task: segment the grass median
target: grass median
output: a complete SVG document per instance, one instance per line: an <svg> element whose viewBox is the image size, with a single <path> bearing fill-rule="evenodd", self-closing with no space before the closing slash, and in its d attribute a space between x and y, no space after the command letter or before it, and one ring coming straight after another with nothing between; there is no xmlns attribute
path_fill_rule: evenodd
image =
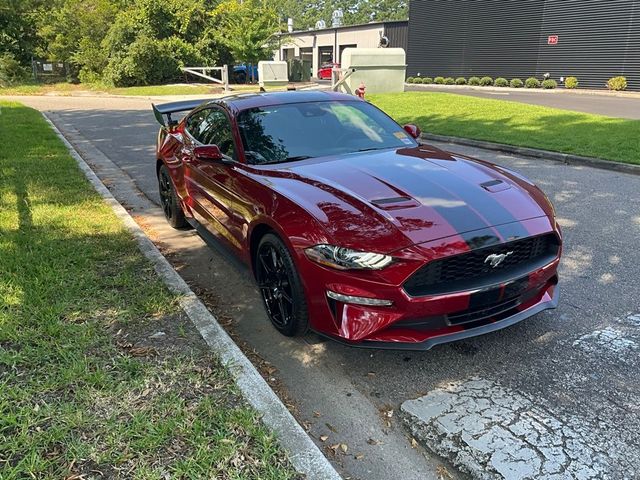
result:
<svg viewBox="0 0 640 480"><path fill-rule="evenodd" d="M226 370L218 363L138 249L130 234L85 179L61 142L38 113L16 103L0 102L0 266L0 477L4 480L28 478L50 479L111 478L159 479L164 478L284 479L298 477L272 435L260 424L257 414L244 403Z"/></svg>
<svg viewBox="0 0 640 480"><path fill-rule="evenodd" d="M405 92L403 93L370 95L366 97L402 124L413 123L419 126L424 132L483 140L518 146L528 147L640 165L640 121L622 119L507 101L480 98L446 93L426 92Z"/></svg>

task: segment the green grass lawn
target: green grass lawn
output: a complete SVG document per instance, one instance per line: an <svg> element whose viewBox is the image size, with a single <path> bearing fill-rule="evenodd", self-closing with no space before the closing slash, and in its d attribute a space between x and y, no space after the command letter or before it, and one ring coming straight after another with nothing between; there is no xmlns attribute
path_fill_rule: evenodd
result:
<svg viewBox="0 0 640 480"><path fill-rule="evenodd" d="M56 95L67 96L89 92L99 94L123 95L134 96L190 95L218 94L223 92L222 86L192 85L181 84L171 85L157 85L133 87L112 87L99 84L73 84L62 82L51 84L28 84L9 87L0 87L0 95ZM231 85L232 91L258 91L259 85Z"/></svg>
<svg viewBox="0 0 640 480"><path fill-rule="evenodd" d="M485 99L453 94L430 92L403 92L405 93L368 95L367 98L402 124L415 123L425 132L484 140L512 145L523 146L635 164L640 164L640 121L615 118L499 100Z"/></svg>
<svg viewBox="0 0 640 480"><path fill-rule="evenodd" d="M272 435L262 427L255 412L243 402L226 370L219 364L136 247L134 240L82 175L63 145L37 112L15 103L0 102L0 129L4 141L0 142L0 479L119 478L154 479L166 478L285 479L297 476ZM160 330L168 332L164 341L149 340L149 335Z"/></svg>

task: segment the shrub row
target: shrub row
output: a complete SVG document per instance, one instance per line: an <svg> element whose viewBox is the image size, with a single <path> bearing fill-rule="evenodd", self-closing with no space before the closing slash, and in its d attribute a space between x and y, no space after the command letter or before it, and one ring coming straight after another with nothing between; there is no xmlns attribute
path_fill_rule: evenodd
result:
<svg viewBox="0 0 640 480"><path fill-rule="evenodd" d="M534 77L527 78L524 82L521 79L515 78L510 81L501 77L494 79L488 76L480 78L475 76L468 79L461 77L456 78L439 76L434 78L428 77L407 77L406 83L421 84L458 85L483 86L488 86L520 88L524 87L531 89L541 88L546 89L554 89L558 87L558 83L552 79L546 79L541 81ZM626 90L627 86L627 79L623 75L609 79L606 85L609 90L618 91ZM564 87L567 89L576 89L579 85L579 80L575 77L571 76L564 79Z"/></svg>

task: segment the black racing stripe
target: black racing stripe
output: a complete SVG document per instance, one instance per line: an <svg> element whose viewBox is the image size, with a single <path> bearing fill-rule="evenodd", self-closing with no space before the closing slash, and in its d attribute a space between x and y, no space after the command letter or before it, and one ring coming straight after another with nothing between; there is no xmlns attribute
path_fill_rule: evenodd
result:
<svg viewBox="0 0 640 480"><path fill-rule="evenodd" d="M471 208L470 204L456 194L443 188L435 182L427 180L423 176L410 174L405 170L396 166L392 167L381 166L374 167L372 173L380 176L393 185L400 185L407 190L407 193L424 192L424 196L435 199L434 203L426 206L433 209L459 233L483 229L491 226ZM435 170L429 170L429 175L433 174ZM462 205L455 205L459 201Z"/></svg>
<svg viewBox="0 0 640 480"><path fill-rule="evenodd" d="M483 248L503 243L502 239L494 233L492 229L488 228L480 231L465 232L460 234L471 250Z"/></svg>
<svg viewBox="0 0 640 480"><path fill-rule="evenodd" d="M515 236L519 238L528 236L528 232L509 211L488 192L477 185L465 181L449 171L436 168L420 171L410 172L411 168L405 169L400 164L390 165L384 163L377 165L366 165L373 175L378 175L392 185L396 185L410 193L417 196L424 191L423 196L435 199L434 203L428 206L432 208L454 228L459 233L511 223L515 223L509 231L511 237ZM462 202L462 205L456 206L456 202Z"/></svg>
<svg viewBox="0 0 640 480"><path fill-rule="evenodd" d="M498 225L494 227L498 232L505 242L511 241L522 238L530 237L531 235L521 223L522 222L518 221L506 224Z"/></svg>
<svg viewBox="0 0 640 480"><path fill-rule="evenodd" d="M474 206L487 221L489 226L493 226L504 225L510 223L512 232L519 238L529 236L527 231L514 216L511 212L507 209L487 191L472 183L467 183L466 187L460 184L465 182L449 172L433 171L433 181L441 186L446 190L459 197L469 205Z"/></svg>

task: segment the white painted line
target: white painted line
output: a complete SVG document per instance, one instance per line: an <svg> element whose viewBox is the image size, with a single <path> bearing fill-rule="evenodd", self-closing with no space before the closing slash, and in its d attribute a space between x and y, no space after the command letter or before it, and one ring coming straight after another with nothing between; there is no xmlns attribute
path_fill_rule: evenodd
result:
<svg viewBox="0 0 640 480"><path fill-rule="evenodd" d="M85 176L135 238L143 254L150 260L158 274L170 290L179 295L179 303L207 343L231 372L245 399L261 414L263 423L275 433L281 446L286 450L291 461L295 468L309 479L326 480L337 480L341 478L335 469L313 442L251 363L189 287L124 208L114 197L89 166L48 117L43 113L45 119L65 145Z"/></svg>
<svg viewBox="0 0 640 480"><path fill-rule="evenodd" d="M581 479L590 480L609 478L608 450L598 447L598 441L579 419L562 420L548 409L539 406L526 396L502 387L498 383L477 378L455 383L414 400L405 401L402 405L403 419L414 435L436 453L448 459L457 467L478 479L539 480Z"/></svg>
<svg viewBox="0 0 640 480"><path fill-rule="evenodd" d="M611 327L607 327L603 329L594 331L588 334L582 336L573 342L573 347L578 347L584 351L591 354L598 354L603 353L616 356L622 359L628 354L639 348L638 344L633 340L627 337L623 331Z"/></svg>
<svg viewBox="0 0 640 480"><path fill-rule="evenodd" d="M636 327L640 327L640 314L632 314L628 316L627 315L626 320L627 322Z"/></svg>

